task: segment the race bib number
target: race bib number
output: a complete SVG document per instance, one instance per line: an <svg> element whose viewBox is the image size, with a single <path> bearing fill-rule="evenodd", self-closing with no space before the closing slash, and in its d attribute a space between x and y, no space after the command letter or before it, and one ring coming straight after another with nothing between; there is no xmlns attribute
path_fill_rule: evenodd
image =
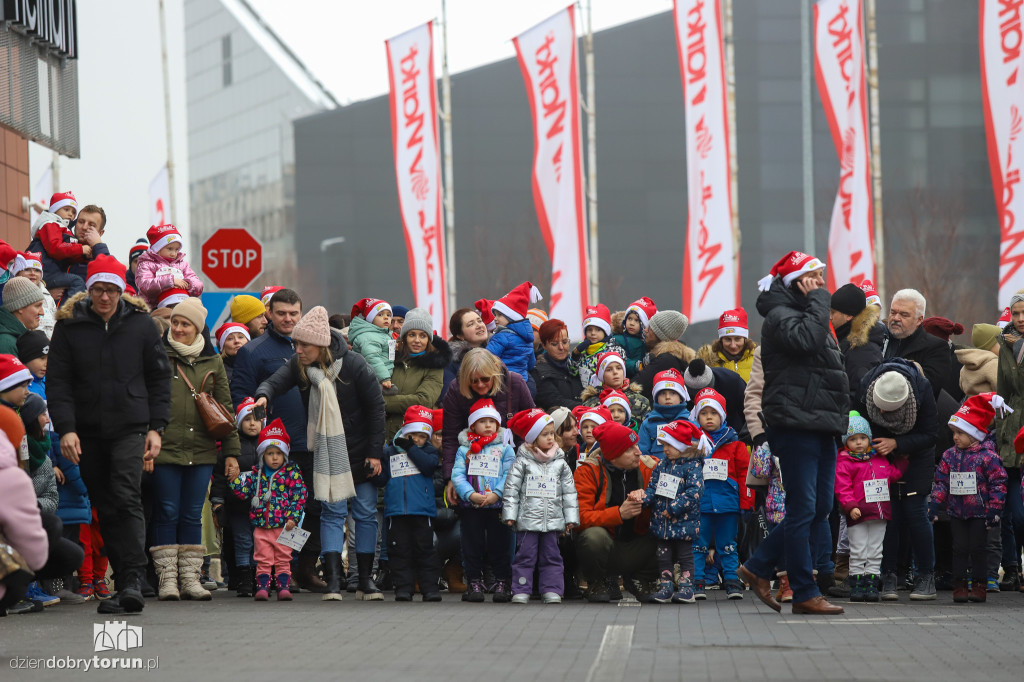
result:
<svg viewBox="0 0 1024 682"><path fill-rule="evenodd" d="M728 479L728 460L713 458L708 458L704 460L703 475L705 480L717 480L724 481Z"/></svg>
<svg viewBox="0 0 1024 682"><path fill-rule="evenodd" d="M888 483L888 479L872 479L863 481L866 502L871 503L890 502L890 497Z"/></svg>
<svg viewBox="0 0 1024 682"><path fill-rule="evenodd" d="M178 269L168 266L161 266L156 272L156 276L169 275L178 278L182 278L182 273Z"/></svg>
<svg viewBox="0 0 1024 682"><path fill-rule="evenodd" d="M656 489L656 495L672 499L676 498L681 478L679 477L664 473L660 473Z"/></svg>
<svg viewBox="0 0 1024 682"><path fill-rule="evenodd" d="M662 425L657 427L656 442L660 443L664 435L665 431L665 427L666 426Z"/></svg>
<svg viewBox="0 0 1024 682"><path fill-rule="evenodd" d="M977 487L976 472L950 472L950 493L953 495L977 495Z"/></svg>
<svg viewBox="0 0 1024 682"><path fill-rule="evenodd" d="M420 473L415 464L411 462L406 453L401 453L390 456L390 471L393 478L415 475Z"/></svg>
<svg viewBox="0 0 1024 682"><path fill-rule="evenodd" d="M395 339L388 339L388 359L393 362L395 360L396 352L396 347L397 343Z"/></svg>
<svg viewBox="0 0 1024 682"><path fill-rule="evenodd" d="M500 454L497 452L482 453L470 455L467 473L472 476L498 477L500 474L501 463Z"/></svg>
<svg viewBox="0 0 1024 682"><path fill-rule="evenodd" d="M277 540L278 543L291 548L297 551L301 550L312 533L297 526L291 530L283 530Z"/></svg>
<svg viewBox="0 0 1024 682"><path fill-rule="evenodd" d="M558 482L554 477L550 476L528 475L526 482L526 496L552 499L556 497L558 486Z"/></svg>

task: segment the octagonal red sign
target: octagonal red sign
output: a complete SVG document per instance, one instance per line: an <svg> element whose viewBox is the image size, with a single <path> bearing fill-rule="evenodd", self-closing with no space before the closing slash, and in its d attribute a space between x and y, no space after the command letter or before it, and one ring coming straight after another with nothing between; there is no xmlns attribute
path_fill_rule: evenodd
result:
<svg viewBox="0 0 1024 682"><path fill-rule="evenodd" d="M223 228L218 230L203 243L201 251L202 263L201 268L203 272L219 289L244 289L257 277L261 274L263 267L262 245L245 228Z"/></svg>

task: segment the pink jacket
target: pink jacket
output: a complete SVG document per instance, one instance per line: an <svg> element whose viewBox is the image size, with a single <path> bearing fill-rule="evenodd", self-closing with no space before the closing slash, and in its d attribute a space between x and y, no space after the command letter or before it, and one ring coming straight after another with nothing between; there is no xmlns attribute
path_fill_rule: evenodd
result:
<svg viewBox="0 0 1024 682"><path fill-rule="evenodd" d="M891 502L865 502L864 481L876 479L884 479L888 481L891 496L893 483L899 480L908 467L907 458L898 458L894 464L884 457L875 453L868 461L859 461L850 456L846 449L839 451L836 470L835 493L841 507L847 518L847 523L851 525L870 520L891 520ZM849 515L853 508L860 508L861 518L856 521L851 520Z"/></svg>
<svg viewBox="0 0 1024 682"><path fill-rule="evenodd" d="M4 433L0 430L0 505L0 531L6 538L9 544L20 552L32 570L39 570L46 562L49 550L48 539L43 526L33 486L32 480L27 473L18 467L16 452ZM5 585L0 581L0 599L4 596L6 589Z"/></svg>
<svg viewBox="0 0 1024 682"><path fill-rule="evenodd" d="M168 261L164 258L147 250L138 258L138 265L135 277L136 287L140 295L144 297L151 308L155 309L158 305L162 292L173 287L173 279L177 276L173 272L161 273L161 268L176 269L187 285L187 290L190 296L198 297L203 293L204 285L185 259L184 254L180 253L174 261Z"/></svg>

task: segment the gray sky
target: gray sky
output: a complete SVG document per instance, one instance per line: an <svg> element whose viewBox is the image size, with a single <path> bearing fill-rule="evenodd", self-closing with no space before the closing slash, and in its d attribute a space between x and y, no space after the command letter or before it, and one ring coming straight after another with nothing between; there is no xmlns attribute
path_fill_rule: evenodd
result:
<svg viewBox="0 0 1024 682"><path fill-rule="evenodd" d="M81 160L60 159L60 188L73 190L81 205L92 202L103 206L108 215L107 242L115 256L125 262L130 245L149 228L148 186L166 159L166 137L157 0L87 0L78 4L79 74ZM441 0L249 0L256 10L342 104L387 93L388 86L384 40L441 15ZM493 0L447 0L449 69L454 73L515 55L511 38L569 4L564 0L520 0L512 3ZM166 0L168 28L176 195L176 224L188 235L186 110L185 105L183 12L181 0ZM598 30L671 9L671 0L593 0L593 29ZM33 187L51 162L51 151L30 143L30 183ZM437 32L436 69L440 77L440 31ZM185 244L189 252L197 252L198 245ZM198 265L198 253L192 253L193 265ZM583 29L583 16L579 16L578 31Z"/></svg>

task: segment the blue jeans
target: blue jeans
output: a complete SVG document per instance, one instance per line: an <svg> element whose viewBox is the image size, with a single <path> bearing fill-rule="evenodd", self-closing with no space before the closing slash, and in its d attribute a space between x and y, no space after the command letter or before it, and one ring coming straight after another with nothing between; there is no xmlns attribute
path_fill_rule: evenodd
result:
<svg viewBox="0 0 1024 682"><path fill-rule="evenodd" d="M900 526L906 526L915 565L918 573L934 573L935 558L932 526L927 517L927 496L920 494L906 495L904 484L898 484L895 488L896 493L891 501L892 519L888 522L883 547L882 573L897 573L900 544Z"/></svg>
<svg viewBox="0 0 1024 682"><path fill-rule="evenodd" d="M356 496L350 500L349 505L355 524L355 541L357 554L375 554L378 542L378 523L376 514L377 494L377 488L372 483L364 482L356 485ZM338 543L338 552L342 543Z"/></svg>
<svg viewBox="0 0 1024 682"><path fill-rule="evenodd" d="M1006 501L1001 523L1002 541L1002 563L1004 568L1014 565L1019 566L1021 562L1021 556L1018 548L1024 538L1024 504L1021 497L1021 468L1011 468L1006 470L1008 475Z"/></svg>
<svg viewBox="0 0 1024 682"><path fill-rule="evenodd" d="M156 511L153 526L153 545L169 545L180 544L197 545L202 543L202 512L214 465L189 465L155 464L153 475L156 496Z"/></svg>
<svg viewBox="0 0 1024 682"><path fill-rule="evenodd" d="M343 500L339 502L331 503L321 501L320 523L321 553L334 552L341 553L344 547L344 533L346 518L348 514L347 501Z"/></svg>
<svg viewBox="0 0 1024 682"><path fill-rule="evenodd" d="M836 463L836 449L834 437L829 434L791 429L769 428L767 432L771 452L779 455L781 475L786 487L786 515L782 522L764 539L747 563L745 567L760 578L771 578L776 566L786 567L795 602L803 602L820 595L812 573L812 538L816 541L815 555L821 542L821 524L826 523L833 504Z"/></svg>
<svg viewBox="0 0 1024 682"><path fill-rule="evenodd" d="M724 580L738 580L737 571L739 564L737 551L737 535L740 514L736 513L701 513L699 540L693 544L694 565L694 575L697 580L705 580L706 563L709 546L713 537L716 554L721 564Z"/></svg>
<svg viewBox="0 0 1024 682"><path fill-rule="evenodd" d="M228 516L232 538L234 545L234 553L235 565L239 567L253 566L252 555L254 546L253 533L249 511L239 511L229 511Z"/></svg>

